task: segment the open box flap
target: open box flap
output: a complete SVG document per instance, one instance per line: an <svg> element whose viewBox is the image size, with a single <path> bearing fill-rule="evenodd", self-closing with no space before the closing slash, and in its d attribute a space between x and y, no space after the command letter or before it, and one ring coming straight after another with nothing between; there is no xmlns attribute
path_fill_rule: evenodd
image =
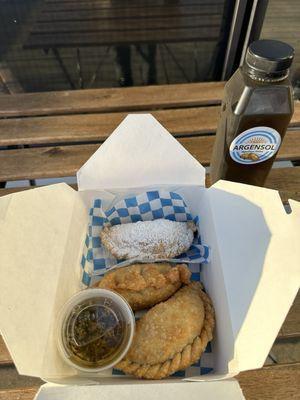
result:
<svg viewBox="0 0 300 400"><path fill-rule="evenodd" d="M82 234L86 232L87 213L78 193L65 184L58 184L13 194L0 198L0 273L1 279L0 302L0 330L20 374L42 376L43 360L51 322L53 317L52 312L54 305L57 300L56 292L62 266L68 263L79 265L78 257L82 247L83 238ZM69 296L67 282L64 291L65 296ZM70 234L69 230L74 230L78 230Z"/></svg>
<svg viewBox="0 0 300 400"><path fill-rule="evenodd" d="M300 276L300 248L299 244L300 230L300 204L296 202L291 202L292 214L286 214L278 192L273 190L223 181L219 181L208 190L212 215L219 251L222 256L223 272L227 294L235 343L235 351L239 371L261 367L264 362L299 288Z"/></svg>
<svg viewBox="0 0 300 400"><path fill-rule="evenodd" d="M244 397L237 381L233 379L228 380L209 382L199 382L195 383L189 382L179 382L173 383L164 381L159 383L151 381L140 381L133 384L128 380L126 384L120 381L112 384L111 382L105 384L89 386L67 386L51 384L46 384L41 387L34 400L100 400L109 400L121 398L123 400L153 400L157 399L172 400L180 400L188 398L190 400L198 400L202 398L206 400L244 400Z"/></svg>
<svg viewBox="0 0 300 400"><path fill-rule="evenodd" d="M78 186L79 190L89 190L107 188L126 188L165 184L195 184L205 186L205 170L177 140L150 114L129 114L77 173Z"/></svg>

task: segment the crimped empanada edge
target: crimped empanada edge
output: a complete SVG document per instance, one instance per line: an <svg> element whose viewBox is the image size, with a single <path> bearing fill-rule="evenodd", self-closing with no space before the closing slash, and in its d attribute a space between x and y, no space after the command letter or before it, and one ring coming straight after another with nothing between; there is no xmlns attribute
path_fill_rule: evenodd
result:
<svg viewBox="0 0 300 400"><path fill-rule="evenodd" d="M153 364L139 364L125 359L118 363L114 368L119 369L128 374L131 374L139 378L150 379L161 379L171 375L177 371L187 368L198 360L205 349L209 341L212 339L213 335L212 335L215 323L214 311L211 300L207 294L201 290L199 294L204 304L205 316L203 326L200 335L196 336L192 343L185 346L182 351L175 354L171 359L167 360L163 363Z"/></svg>

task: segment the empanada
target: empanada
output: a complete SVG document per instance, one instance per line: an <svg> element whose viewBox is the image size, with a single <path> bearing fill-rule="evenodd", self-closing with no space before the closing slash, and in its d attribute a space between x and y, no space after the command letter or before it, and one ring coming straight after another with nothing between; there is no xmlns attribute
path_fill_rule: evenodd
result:
<svg viewBox="0 0 300 400"><path fill-rule="evenodd" d="M126 373L134 375L140 378L153 379L160 379L168 376L179 370L185 369L197 361L206 347L208 342L212 339L212 334L215 322L213 306L209 297L201 288L201 283L194 282L182 288L166 301L155 306L146 313L136 324L136 330L132 345L124 359L115 366Z"/></svg>
<svg viewBox="0 0 300 400"><path fill-rule="evenodd" d="M119 268L107 273L95 286L101 288L111 289L119 293L128 301L133 310L138 310L147 308L167 299L178 290L183 283L188 284L190 281L191 272L185 264L172 265L168 263L154 263L150 264L134 264L127 267Z"/></svg>
<svg viewBox="0 0 300 400"><path fill-rule="evenodd" d="M168 259L173 258L188 250L192 244L196 227L194 222L180 222L163 219L159 219L151 221L139 221L134 223L130 223L104 227L100 233L100 237L103 244L111 253L116 259L129 259L138 258L142 260L147 260Z"/></svg>

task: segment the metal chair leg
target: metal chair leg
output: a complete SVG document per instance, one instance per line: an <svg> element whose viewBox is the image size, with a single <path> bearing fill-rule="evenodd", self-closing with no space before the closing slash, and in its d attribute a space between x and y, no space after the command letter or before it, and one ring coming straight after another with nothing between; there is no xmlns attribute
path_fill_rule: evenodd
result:
<svg viewBox="0 0 300 400"><path fill-rule="evenodd" d="M186 73L184 69L179 63L175 56L167 44L163 44L163 45L166 49L170 55L172 59L178 68L181 72L183 76L186 80L188 82L190 82L190 80Z"/></svg>
<svg viewBox="0 0 300 400"><path fill-rule="evenodd" d="M159 46L159 50L162 61L163 68L165 77L166 79L166 83L169 84L170 82L167 70L166 68L164 55L162 46L160 44Z"/></svg>
<svg viewBox="0 0 300 400"><path fill-rule="evenodd" d="M64 63L57 48L52 48L52 51L65 76L66 79L70 85L71 89L76 89L76 88L74 84Z"/></svg>
<svg viewBox="0 0 300 400"><path fill-rule="evenodd" d="M78 47L76 50L76 58L77 60L76 67L78 75L78 86L81 90L84 86L84 82L83 79L82 70L81 61L80 50Z"/></svg>
<svg viewBox="0 0 300 400"><path fill-rule="evenodd" d="M147 82L149 85L158 83L157 82L157 78L156 61L156 55L157 45L155 44L150 44L152 45L148 45L148 82Z"/></svg>
<svg viewBox="0 0 300 400"><path fill-rule="evenodd" d="M131 65L131 51L130 46L126 45L122 45L120 46L116 46L116 54L117 52L116 60L121 70L121 76L119 79L120 86L132 86L133 84L132 72Z"/></svg>
<svg viewBox="0 0 300 400"><path fill-rule="evenodd" d="M101 69L101 66L102 68L104 61L102 56L97 66L96 67L95 71L92 76L87 86L87 87L91 88L96 80L97 76ZM110 46L107 46L106 49L104 56L105 57L107 56L110 50Z"/></svg>

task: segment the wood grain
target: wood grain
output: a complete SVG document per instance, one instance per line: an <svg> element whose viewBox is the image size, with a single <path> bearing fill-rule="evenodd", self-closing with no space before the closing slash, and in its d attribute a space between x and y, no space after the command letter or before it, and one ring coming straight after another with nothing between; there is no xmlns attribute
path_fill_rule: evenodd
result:
<svg viewBox="0 0 300 400"><path fill-rule="evenodd" d="M288 194L297 194L298 197L288 197L299 201L299 192L298 190L300 187L300 167L293 168L281 168L273 169L270 174L266 181L265 187L275 189ZM281 199L284 200L284 198Z"/></svg>
<svg viewBox="0 0 300 400"><path fill-rule="evenodd" d="M25 93L12 96L0 95L0 118L15 117L44 116L104 113L124 111L123 117L130 112L140 111L151 112L158 109L181 109L181 118L179 126L187 126L189 117L198 124L197 116L198 110L193 109L184 116L185 107L194 107L220 104L224 86L224 82L210 82L208 83L181 84L124 88L94 89L37 93ZM219 110L205 110L199 114L207 113L209 123L213 122L215 131L217 124ZM300 101L296 101L294 114L291 121L291 126L300 126ZM107 119L113 121L113 117L108 115ZM201 125L195 128L203 131ZM115 121L119 121L121 116L117 116ZM167 117L172 119L172 113ZM62 120L59 126L64 126ZM110 132L117 126L112 126ZM92 117L87 121L91 123ZM101 121L105 120L105 115ZM47 119L44 124L47 125Z"/></svg>
<svg viewBox="0 0 300 400"><path fill-rule="evenodd" d="M116 113L98 114L84 114L57 116L18 118L0 119L0 146L8 146L24 144L42 144L74 142L84 142L93 141L101 142L105 140L122 121L126 117L127 113L123 112L114 112ZM185 136L192 136L205 133L212 133L216 131L219 118L220 107L216 106L208 107L194 107L182 109L173 109L154 111L150 112L166 129L176 137ZM284 140L284 144L290 147L289 154L293 159L297 158L297 140L298 130L293 138L289 133ZM300 125L300 121L297 120L297 114L295 114L290 126ZM294 137L295 142L291 142Z"/></svg>
<svg viewBox="0 0 300 400"><path fill-rule="evenodd" d="M203 27L219 26L221 17L217 16L208 17L207 15L201 16L197 15L181 16L179 14L177 18L166 16L163 17L157 16L153 19L138 17L134 22L132 17L128 18L125 16L121 19L107 18L97 24L93 24L89 21L68 21L43 23L35 24L31 33L36 35L41 34L51 34L58 35L62 33L89 32L122 32L134 30L138 30L142 31L149 30L161 30L163 35L164 30L173 28L198 27L200 22Z"/></svg>
<svg viewBox="0 0 300 400"><path fill-rule="evenodd" d="M5 344L1 335L0 336L0 367L5 365L9 365L12 364L12 360L8 350Z"/></svg>
<svg viewBox="0 0 300 400"><path fill-rule="evenodd" d="M41 144L71 142L96 141L104 141L122 121L126 117L127 113L123 112L117 113L97 114L85 114L43 117L14 118L6 119L0 119L0 146L5 146L25 144ZM170 132L176 136L191 135L214 132L219 116L219 107L214 106L206 107L179 109L152 111L151 114Z"/></svg>
<svg viewBox="0 0 300 400"><path fill-rule="evenodd" d="M35 387L36 388L27 388L21 389L23 388L14 389L0 390L0 400L33 400L39 388Z"/></svg>
<svg viewBox="0 0 300 400"><path fill-rule="evenodd" d="M11 150L0 151L0 182L27 179L47 178L56 177L71 176L75 175L77 171L99 147L99 144L81 144L81 145L46 147ZM180 138L178 140L196 159L204 165L209 165L214 140L214 136L196 136ZM276 160L292 160L300 159L300 131L291 131L287 133ZM285 190L292 190L299 185L299 178L297 174L293 179L293 171L299 170L291 168L289 174L289 178L286 182ZM22 162L22 166L20 169L20 162Z"/></svg>
<svg viewBox="0 0 300 400"><path fill-rule="evenodd" d="M237 377L243 392L246 400L281 400L285 399L294 400L300 400L300 363L289 365L275 366L265 367L262 369L244 372L239 374Z"/></svg>
<svg viewBox="0 0 300 400"><path fill-rule="evenodd" d="M0 65L0 79L3 84L7 90L10 94L22 93L23 89L16 77L7 63L1 60Z"/></svg>
<svg viewBox="0 0 300 400"><path fill-rule="evenodd" d="M244 394L246 400L281 400L285 399L294 400L299 400L300 386L300 364L298 363L275 366L265 367L261 369L243 372L238 375L237 378ZM38 388L28 388L24 389L20 388L16 389L0 390L0 400L32 400L37 392Z"/></svg>
<svg viewBox="0 0 300 400"><path fill-rule="evenodd" d="M111 46L127 44L174 43L178 43L198 41L214 41L218 38L220 27L213 26L209 29L200 25L193 27L177 27L166 30L156 29L158 30L142 30L138 28L121 32L115 31L89 32L74 32L54 34L39 34L31 35L27 41L23 46L24 49L42 49L57 48L80 47Z"/></svg>
<svg viewBox="0 0 300 400"><path fill-rule="evenodd" d="M23 191L33 189L37 187L37 186L27 186L23 187L16 187L10 188L0 189L0 197L8 195L13 193L17 193ZM76 189L77 191L77 187L76 185ZM72 186L71 184L70 186Z"/></svg>
<svg viewBox="0 0 300 400"><path fill-rule="evenodd" d="M91 9L93 10L100 9L125 9L130 10L130 9L138 7L151 10L151 8L156 7L163 7L167 9L178 8L179 4L176 2L171 2L167 3L161 0L151 1L143 1L132 1L131 2L117 1L112 2L106 1L96 2L92 1L74 2L47 2L42 10L44 12L63 12L71 10L78 12ZM189 6L189 5L201 7L207 6L218 5L222 9L223 4L223 0L185 0L183 5Z"/></svg>
<svg viewBox="0 0 300 400"><path fill-rule="evenodd" d="M298 337L300 336L300 291L299 291L290 310L282 327L279 333L278 338L283 339L289 338Z"/></svg>
<svg viewBox="0 0 300 400"><path fill-rule="evenodd" d="M151 20L157 17L163 17L176 18L194 15L195 16L201 17L205 16L210 19L216 16L220 17L222 13L222 7L219 5L208 6L204 5L200 6L196 5L184 5L186 6L171 7L167 8L162 6L154 6L150 8L133 7L129 8L114 8L92 9L77 11L68 10L64 12L47 12L47 10L40 14L35 25L33 25L32 32L41 25L45 23L50 25L51 23L58 24L65 21L66 23L73 22L73 23L80 22L100 21L110 19L114 19L115 21L124 18L134 20L141 18Z"/></svg>
<svg viewBox="0 0 300 400"><path fill-rule="evenodd" d="M207 105L213 105L220 104L223 92L224 82L210 82L208 83L180 84L123 88L95 89L34 93L27 93L10 96L0 95L0 117L14 117L69 114L91 113L124 111L127 113L131 111L152 110L170 108L179 108ZM300 121L300 101L299 104L299 116L298 120Z"/></svg>

